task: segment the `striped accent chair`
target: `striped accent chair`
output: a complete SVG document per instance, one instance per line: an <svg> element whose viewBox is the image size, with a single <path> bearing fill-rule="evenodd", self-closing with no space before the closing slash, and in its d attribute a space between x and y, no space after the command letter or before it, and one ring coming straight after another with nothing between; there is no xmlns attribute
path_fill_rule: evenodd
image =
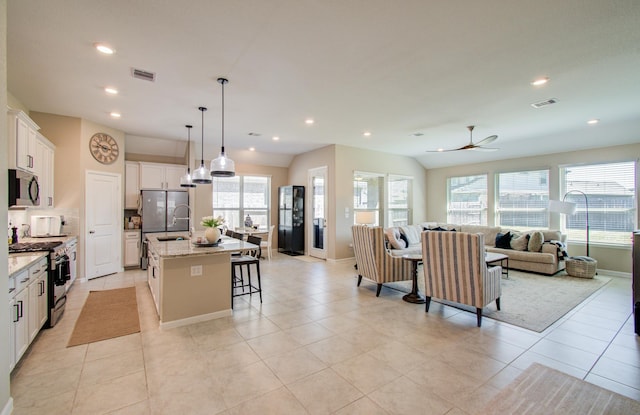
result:
<svg viewBox="0 0 640 415"><path fill-rule="evenodd" d="M497 308L500 311L501 281L502 268L498 266L489 268L486 264L485 257L484 235L460 232L438 231L422 232L422 248L424 264L426 307L425 312L428 312L432 297L476 307L477 321L477 326L481 327L482 308L495 300Z"/></svg>
<svg viewBox="0 0 640 415"><path fill-rule="evenodd" d="M394 257L387 251L384 240L384 233L382 227L371 227L360 225L352 226L353 245L358 273L358 281L357 286L360 286L363 277L377 283L377 289L376 296L380 295L381 290L383 283L385 283L408 280L412 280L412 265L410 261L406 261L399 257Z"/></svg>

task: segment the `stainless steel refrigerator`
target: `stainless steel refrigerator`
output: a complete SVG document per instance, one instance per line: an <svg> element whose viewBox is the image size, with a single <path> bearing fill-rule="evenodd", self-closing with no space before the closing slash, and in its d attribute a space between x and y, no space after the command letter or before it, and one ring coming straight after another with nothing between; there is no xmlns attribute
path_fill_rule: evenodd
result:
<svg viewBox="0 0 640 415"><path fill-rule="evenodd" d="M142 240L141 259L141 265L142 269L147 269L147 260L146 237L146 233L169 232L181 232L188 231L190 225L188 220L180 219L174 222L173 219L174 210L180 206L176 213L176 218L186 218L190 216L188 191L141 190L140 211L142 224L141 235Z"/></svg>

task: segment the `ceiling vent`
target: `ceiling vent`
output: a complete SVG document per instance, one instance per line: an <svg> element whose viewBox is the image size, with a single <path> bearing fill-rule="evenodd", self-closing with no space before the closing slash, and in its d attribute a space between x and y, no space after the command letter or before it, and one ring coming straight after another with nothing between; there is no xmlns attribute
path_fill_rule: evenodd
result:
<svg viewBox="0 0 640 415"><path fill-rule="evenodd" d="M554 98L550 98L550 99L531 104L532 107L537 109L540 108L553 104L557 103L559 101L558 100Z"/></svg>
<svg viewBox="0 0 640 415"><path fill-rule="evenodd" d="M156 77L155 73L139 69L133 68L132 69L132 76L135 78L148 81L154 82Z"/></svg>

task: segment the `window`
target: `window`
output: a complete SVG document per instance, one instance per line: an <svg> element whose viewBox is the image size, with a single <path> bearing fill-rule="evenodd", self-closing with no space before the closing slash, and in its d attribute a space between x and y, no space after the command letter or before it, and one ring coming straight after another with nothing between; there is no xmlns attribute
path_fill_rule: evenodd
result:
<svg viewBox="0 0 640 415"><path fill-rule="evenodd" d="M387 222L387 226L400 226L410 224L411 193L412 187L412 182L411 178L390 175L388 179L388 191L389 195L388 199Z"/></svg>
<svg viewBox="0 0 640 415"><path fill-rule="evenodd" d="M354 194L353 207L354 205L354 212L353 219L355 224L359 212L373 212L375 222L370 225L380 226L380 201L384 200L382 197L384 181L382 175L372 173L354 172L353 184Z"/></svg>
<svg viewBox="0 0 640 415"><path fill-rule="evenodd" d="M243 226L246 216L250 215L254 225L258 225L268 228L270 224L269 220L270 216L270 178L263 176L236 176L229 178L213 177L213 212L214 216L220 215L224 217L228 228L233 229L237 227Z"/></svg>
<svg viewBox="0 0 640 415"><path fill-rule="evenodd" d="M538 170L534 171L524 171L497 174L497 191L498 195L496 208L497 216L497 224L517 230L542 229L547 229L549 225L549 216L547 210L549 197L548 170Z"/></svg>
<svg viewBox="0 0 640 415"><path fill-rule="evenodd" d="M458 224L468 224L487 225L487 174L479 175L447 178L447 185L448 200L447 211L447 222Z"/></svg>
<svg viewBox="0 0 640 415"><path fill-rule="evenodd" d="M636 227L636 207L635 161L592 165L568 166L561 168L561 188L565 200L576 204L576 213L565 216L565 230L570 241L586 241L586 223L587 213L585 201L585 194L588 202L588 211L590 243L615 244L631 245L631 233Z"/></svg>

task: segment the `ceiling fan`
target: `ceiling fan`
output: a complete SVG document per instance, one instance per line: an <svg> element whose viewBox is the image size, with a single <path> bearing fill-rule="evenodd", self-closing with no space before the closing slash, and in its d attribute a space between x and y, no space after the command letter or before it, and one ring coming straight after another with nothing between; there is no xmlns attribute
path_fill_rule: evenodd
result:
<svg viewBox="0 0 640 415"><path fill-rule="evenodd" d="M470 132L470 139L469 143L459 148L451 149L447 150L443 149L433 150L427 150L427 152L447 152L464 150L487 151L495 151L499 149L497 148L486 147L483 145L489 144L496 140L499 137L496 135L492 135L485 138L481 140L476 143L473 142L472 137L472 132L475 126L471 125L466 127Z"/></svg>

